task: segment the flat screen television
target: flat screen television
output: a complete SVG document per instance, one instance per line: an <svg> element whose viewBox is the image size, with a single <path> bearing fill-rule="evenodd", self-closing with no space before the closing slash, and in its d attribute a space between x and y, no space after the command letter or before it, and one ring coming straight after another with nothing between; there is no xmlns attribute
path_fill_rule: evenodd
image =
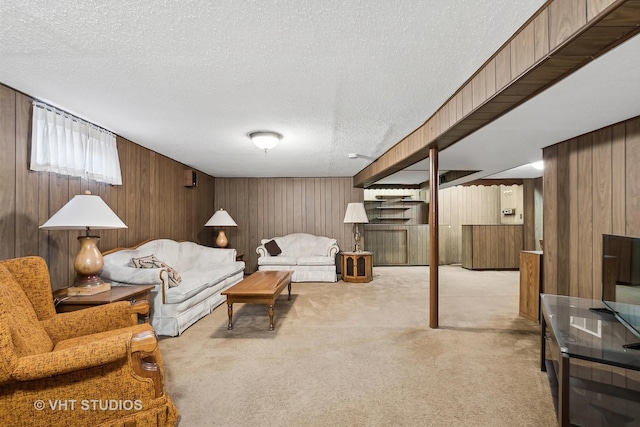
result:
<svg viewBox="0 0 640 427"><path fill-rule="evenodd" d="M640 338L640 238L634 237L603 234L602 280L602 301L611 312L636 335Z"/></svg>

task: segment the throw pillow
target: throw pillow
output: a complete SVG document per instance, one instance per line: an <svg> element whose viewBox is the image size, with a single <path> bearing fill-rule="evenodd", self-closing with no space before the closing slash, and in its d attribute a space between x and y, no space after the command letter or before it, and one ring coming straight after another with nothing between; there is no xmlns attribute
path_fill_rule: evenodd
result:
<svg viewBox="0 0 640 427"><path fill-rule="evenodd" d="M182 279L178 272L174 269L158 259L154 254L145 257L135 258L131 259L132 264L137 268L163 268L167 271L169 279L169 287L174 287L178 286Z"/></svg>
<svg viewBox="0 0 640 427"><path fill-rule="evenodd" d="M276 256L282 253L281 249L279 247L275 241L276 240L271 240L268 242L264 244L265 248L271 256Z"/></svg>

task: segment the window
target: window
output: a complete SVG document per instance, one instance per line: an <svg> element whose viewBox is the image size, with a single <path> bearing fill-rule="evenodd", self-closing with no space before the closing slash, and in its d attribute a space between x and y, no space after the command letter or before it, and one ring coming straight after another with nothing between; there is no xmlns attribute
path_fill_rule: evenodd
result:
<svg viewBox="0 0 640 427"><path fill-rule="evenodd" d="M36 171L44 171L90 179L115 185L122 185L121 174L115 135L94 125L48 105L38 102L33 102L32 144L30 169Z"/></svg>

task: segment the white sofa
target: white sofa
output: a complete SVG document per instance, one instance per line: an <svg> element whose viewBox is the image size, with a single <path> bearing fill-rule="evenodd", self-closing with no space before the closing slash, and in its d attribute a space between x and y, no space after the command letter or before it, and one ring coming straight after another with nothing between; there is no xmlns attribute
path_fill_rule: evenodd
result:
<svg viewBox="0 0 640 427"><path fill-rule="evenodd" d="M295 233L284 236L261 240L261 245L257 247L256 251L259 256L258 261L258 270L263 271L293 271L291 282L337 282L336 263L336 256L340 250L336 240L331 238L303 233ZM268 251L273 245L272 240L281 252L277 254L278 250Z"/></svg>
<svg viewBox="0 0 640 427"><path fill-rule="evenodd" d="M216 307L224 302L226 298L219 293L243 279L245 263L241 261L236 261L236 250L205 247L192 242L178 242L167 239L159 239L145 242L133 248L118 249L106 252L104 256L104 267L100 275L106 281L114 285L150 284L156 286L152 291L152 301L150 313L150 321L158 335L177 336L198 320L208 314ZM161 267L147 264L146 268L136 268L131 260L147 257L153 255L167 266ZM175 270L181 278L180 284L170 280L171 269Z"/></svg>

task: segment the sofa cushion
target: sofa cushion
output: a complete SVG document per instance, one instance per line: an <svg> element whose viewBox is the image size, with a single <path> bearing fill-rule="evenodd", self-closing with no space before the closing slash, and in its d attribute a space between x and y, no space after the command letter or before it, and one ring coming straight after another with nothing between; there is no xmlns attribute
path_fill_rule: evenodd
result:
<svg viewBox="0 0 640 427"><path fill-rule="evenodd" d="M239 271L243 270L243 264L238 262L227 264L223 264L191 269L183 273L183 282L179 287L175 287L168 290L165 296L165 302L171 304L176 304L195 297L205 289L216 285Z"/></svg>
<svg viewBox="0 0 640 427"><path fill-rule="evenodd" d="M266 249L271 256L276 256L282 253L282 251L278 245L275 240L271 240L264 244L264 245Z"/></svg>
<svg viewBox="0 0 640 427"><path fill-rule="evenodd" d="M174 269L165 263L159 260L154 254L148 256L137 258L131 258L131 263L137 268L163 268L167 271L169 279L169 288L178 286L181 282L182 278L178 272Z"/></svg>
<svg viewBox="0 0 640 427"><path fill-rule="evenodd" d="M178 246L177 259L175 264L170 264L182 274L187 271L192 269L211 265L226 264L233 264L236 260L237 253L236 249L228 249L207 247L191 242L180 242ZM155 252L158 255L162 255L162 259L166 262L164 253Z"/></svg>
<svg viewBox="0 0 640 427"><path fill-rule="evenodd" d="M322 236L317 236L305 233L294 233L285 236L272 238L275 240L282 251L282 255L294 257L303 256L329 256L330 247L335 244L337 240ZM266 244L268 242L263 240L262 245Z"/></svg>
<svg viewBox="0 0 640 427"><path fill-rule="evenodd" d="M309 266L320 265L335 265L335 258L326 256L303 256L297 258L297 265L305 265Z"/></svg>
<svg viewBox="0 0 640 427"><path fill-rule="evenodd" d="M269 256L265 257L258 257L258 265L288 265L295 266L297 263L297 258L292 256L282 256L272 257Z"/></svg>

